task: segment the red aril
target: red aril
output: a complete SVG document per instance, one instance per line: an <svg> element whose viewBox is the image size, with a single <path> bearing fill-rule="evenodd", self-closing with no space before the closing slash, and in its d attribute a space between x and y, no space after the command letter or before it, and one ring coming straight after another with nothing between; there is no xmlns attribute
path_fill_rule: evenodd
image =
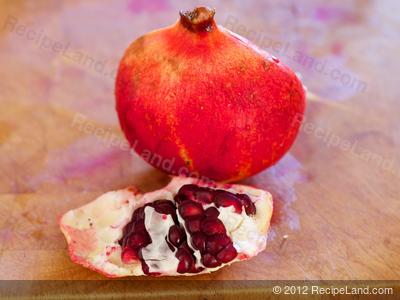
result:
<svg viewBox="0 0 400 300"><path fill-rule="evenodd" d="M184 248L180 248L177 252L176 257L178 258L179 262L177 269L177 272L180 273L185 273L189 271L190 271L194 264L194 260L191 253L186 249Z"/></svg>
<svg viewBox="0 0 400 300"><path fill-rule="evenodd" d="M225 191L219 190L218 190L215 197L215 202L218 208L219 207L225 207L232 206L234 207L236 212L240 214L242 211L242 204L239 198L231 193Z"/></svg>
<svg viewBox="0 0 400 300"><path fill-rule="evenodd" d="M220 214L217 208L214 207L210 207L205 210L204 215L210 219L215 218L217 218L219 215Z"/></svg>
<svg viewBox="0 0 400 300"><path fill-rule="evenodd" d="M196 198L197 192L199 188L195 185L193 184L190 184L182 186L178 192L178 193L181 197L181 199L189 200L194 201Z"/></svg>
<svg viewBox="0 0 400 300"><path fill-rule="evenodd" d="M207 235L212 235L216 234L225 233L226 231L225 227L221 220L217 219L203 219L200 226L201 233L202 232Z"/></svg>
<svg viewBox="0 0 400 300"><path fill-rule="evenodd" d="M214 195L213 191L208 188L199 188L196 199L201 202L207 204L212 203L214 199Z"/></svg>
<svg viewBox="0 0 400 300"><path fill-rule="evenodd" d="M194 220L190 220L186 222L186 227L187 229L190 233L194 233L200 231L200 225L201 221L200 219L196 219Z"/></svg>
<svg viewBox="0 0 400 300"><path fill-rule="evenodd" d="M154 209L158 212L164 214L170 214L175 213L176 207L170 200L158 200L153 203L153 205Z"/></svg>
<svg viewBox="0 0 400 300"><path fill-rule="evenodd" d="M134 249L142 248L143 247L152 242L151 241L148 237L146 232L135 232L129 236L128 245L130 247Z"/></svg>
<svg viewBox="0 0 400 300"><path fill-rule="evenodd" d="M200 252L204 252L206 248L206 237L203 233L199 232L192 235L192 243L195 249L199 250Z"/></svg>
<svg viewBox="0 0 400 300"><path fill-rule="evenodd" d="M126 263L127 264L133 263L138 260L138 257L136 252L132 249L128 247L127 247L122 250L121 258L122 262Z"/></svg>
<svg viewBox="0 0 400 300"><path fill-rule="evenodd" d="M176 247L179 247L184 240L185 236L185 233L183 229L177 225L172 225L174 226L170 227L168 237L171 244Z"/></svg>
<svg viewBox="0 0 400 300"><path fill-rule="evenodd" d="M211 254L207 253L202 256L201 261L204 266L208 268L214 268L219 266L222 264Z"/></svg>
<svg viewBox="0 0 400 300"><path fill-rule="evenodd" d="M143 220L144 218L144 207L143 207L136 209L133 215L132 220L133 221L135 222L139 220Z"/></svg>
<svg viewBox="0 0 400 300"><path fill-rule="evenodd" d="M207 238L206 245L206 250L207 252L212 254L216 254L225 247L229 244L233 243L232 242L230 238L224 234L217 234Z"/></svg>
<svg viewBox="0 0 400 300"><path fill-rule="evenodd" d="M201 217L204 211L202 205L196 202L192 201L186 201L180 205L179 208L179 212L183 219L191 219L199 217Z"/></svg>
<svg viewBox="0 0 400 300"><path fill-rule="evenodd" d="M216 257L218 261L222 263L226 263L230 261L236 257L237 255L237 251L232 244L228 244L227 246L218 253Z"/></svg>
<svg viewBox="0 0 400 300"><path fill-rule="evenodd" d="M237 195L240 199L245 208L245 210L246 214L250 215L254 215L256 212L256 208L254 204L251 200L249 196L245 194L237 194Z"/></svg>

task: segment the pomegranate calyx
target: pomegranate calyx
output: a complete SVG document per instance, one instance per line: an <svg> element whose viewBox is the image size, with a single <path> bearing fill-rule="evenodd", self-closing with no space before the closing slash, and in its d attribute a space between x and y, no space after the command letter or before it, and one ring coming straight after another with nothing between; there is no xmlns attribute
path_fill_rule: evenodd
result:
<svg viewBox="0 0 400 300"><path fill-rule="evenodd" d="M180 17L181 15L180 21L183 26L191 31L195 32L199 32L204 31L209 32L213 30L216 25L214 21L215 10L204 6L205 7L197 7L190 11L180 11Z"/></svg>

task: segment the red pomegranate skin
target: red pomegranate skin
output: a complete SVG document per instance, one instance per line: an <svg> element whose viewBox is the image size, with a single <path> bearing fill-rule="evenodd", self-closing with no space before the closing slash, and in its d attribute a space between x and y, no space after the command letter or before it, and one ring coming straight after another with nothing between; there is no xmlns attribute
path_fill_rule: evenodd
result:
<svg viewBox="0 0 400 300"><path fill-rule="evenodd" d="M305 108L305 92L302 84L294 72L279 61L241 37L216 24L213 18L215 12L205 7L199 7L191 12L181 13L181 17L175 25L146 34L132 43L126 51L120 63L116 81L116 106L121 126L132 147L141 155L151 153L149 163L173 175L190 175L186 172L220 181L235 181L255 174L277 162L289 149L296 137ZM161 160L169 160L170 164L167 169Z"/></svg>

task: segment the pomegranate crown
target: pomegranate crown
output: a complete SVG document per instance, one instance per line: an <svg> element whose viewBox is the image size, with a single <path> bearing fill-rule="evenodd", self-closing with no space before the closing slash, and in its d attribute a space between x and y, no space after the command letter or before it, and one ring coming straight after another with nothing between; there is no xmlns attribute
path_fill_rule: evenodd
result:
<svg viewBox="0 0 400 300"><path fill-rule="evenodd" d="M190 11L180 11L180 21L183 25L185 27L191 31L197 32L201 31L205 31L209 32L212 31L215 25L214 18L215 13L215 9L211 9L205 6L203 7L197 7Z"/></svg>

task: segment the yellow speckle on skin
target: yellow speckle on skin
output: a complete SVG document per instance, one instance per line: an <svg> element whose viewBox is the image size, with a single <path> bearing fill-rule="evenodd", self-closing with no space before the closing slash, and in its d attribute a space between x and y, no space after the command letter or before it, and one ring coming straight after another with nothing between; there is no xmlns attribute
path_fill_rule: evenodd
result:
<svg viewBox="0 0 400 300"><path fill-rule="evenodd" d="M248 175L250 171L251 168L251 164L252 163L248 162L246 163L240 167L239 172L239 176L243 178L244 177Z"/></svg>
<svg viewBox="0 0 400 300"><path fill-rule="evenodd" d="M189 170L193 170L193 162L189 155L188 151L187 150L180 142L178 145L179 150L179 154L182 159L185 163Z"/></svg>
<svg viewBox="0 0 400 300"><path fill-rule="evenodd" d="M263 165L268 165L270 163L270 159L263 159L262 162Z"/></svg>

